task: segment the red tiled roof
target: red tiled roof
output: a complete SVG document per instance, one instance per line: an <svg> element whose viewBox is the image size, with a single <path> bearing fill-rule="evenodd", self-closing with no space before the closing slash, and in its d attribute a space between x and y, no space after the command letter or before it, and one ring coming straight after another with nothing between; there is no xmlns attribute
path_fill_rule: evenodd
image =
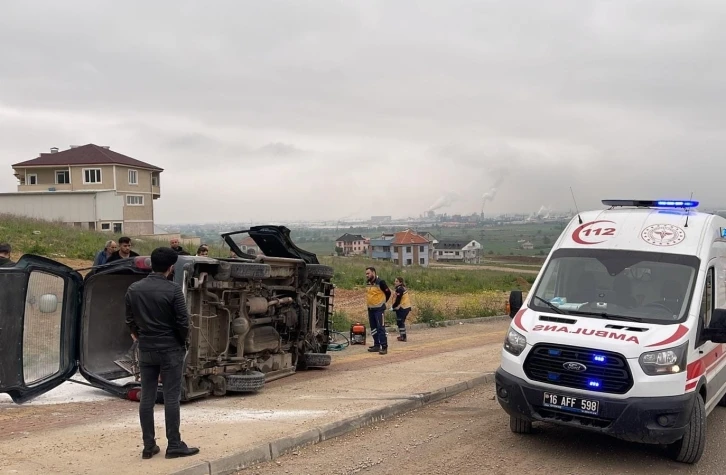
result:
<svg viewBox="0 0 726 475"><path fill-rule="evenodd" d="M238 245L243 246L257 246L256 242L249 236L245 236L238 244Z"/></svg>
<svg viewBox="0 0 726 475"><path fill-rule="evenodd" d="M391 244L429 244L428 240L410 230L395 233L394 238Z"/></svg>
<svg viewBox="0 0 726 475"><path fill-rule="evenodd" d="M94 144L85 145L54 153L41 153L39 157L34 159L18 163L11 165L15 167L52 166L85 165L121 165L149 169L157 171L163 171L163 169Z"/></svg>

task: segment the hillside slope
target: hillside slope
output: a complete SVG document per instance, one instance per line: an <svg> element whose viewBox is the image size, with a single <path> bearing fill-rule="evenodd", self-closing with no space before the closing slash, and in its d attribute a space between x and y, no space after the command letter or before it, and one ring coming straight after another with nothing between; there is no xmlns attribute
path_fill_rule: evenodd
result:
<svg viewBox="0 0 726 475"><path fill-rule="evenodd" d="M25 253L41 255L56 259L61 258L79 259L92 261L96 254L104 247L107 240L112 239L117 240L122 235L85 230L68 226L61 223L34 219L5 214L0 214L0 242L7 242L13 247L13 256L17 257ZM133 250L140 254L148 254L156 247L166 243L158 241L142 241L134 239L132 243Z"/></svg>

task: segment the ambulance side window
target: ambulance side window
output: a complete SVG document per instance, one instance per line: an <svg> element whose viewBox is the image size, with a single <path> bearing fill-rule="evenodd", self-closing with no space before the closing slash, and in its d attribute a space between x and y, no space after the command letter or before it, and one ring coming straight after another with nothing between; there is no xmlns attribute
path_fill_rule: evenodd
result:
<svg viewBox="0 0 726 475"><path fill-rule="evenodd" d="M701 301L701 306L700 317L702 325L707 328L709 326L712 313L714 306L714 268L710 267L707 272L705 285Z"/></svg>

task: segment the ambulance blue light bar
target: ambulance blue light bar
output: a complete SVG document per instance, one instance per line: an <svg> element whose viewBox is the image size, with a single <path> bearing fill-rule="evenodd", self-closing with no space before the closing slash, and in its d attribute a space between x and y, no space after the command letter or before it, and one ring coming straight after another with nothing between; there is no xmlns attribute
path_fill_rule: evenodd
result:
<svg viewBox="0 0 726 475"><path fill-rule="evenodd" d="M606 206L617 207L623 207L627 206L632 207L648 207L671 208L682 208L680 209L694 208L698 207L699 203L698 201L690 200L602 200L602 204Z"/></svg>

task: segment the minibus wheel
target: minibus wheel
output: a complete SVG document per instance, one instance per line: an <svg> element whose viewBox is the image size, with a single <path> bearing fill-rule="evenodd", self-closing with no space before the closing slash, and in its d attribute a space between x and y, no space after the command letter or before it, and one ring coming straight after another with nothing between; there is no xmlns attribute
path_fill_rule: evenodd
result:
<svg viewBox="0 0 726 475"><path fill-rule="evenodd" d="M679 440L668 446L671 457L676 461L684 463L693 464L697 463L700 459L704 451L706 436L706 413L704 400L700 394L698 394L693 406L690 420L683 437Z"/></svg>
<svg viewBox="0 0 726 475"><path fill-rule="evenodd" d="M528 420L513 416L510 416L510 428L513 433L524 434L528 434L532 432L532 422Z"/></svg>

